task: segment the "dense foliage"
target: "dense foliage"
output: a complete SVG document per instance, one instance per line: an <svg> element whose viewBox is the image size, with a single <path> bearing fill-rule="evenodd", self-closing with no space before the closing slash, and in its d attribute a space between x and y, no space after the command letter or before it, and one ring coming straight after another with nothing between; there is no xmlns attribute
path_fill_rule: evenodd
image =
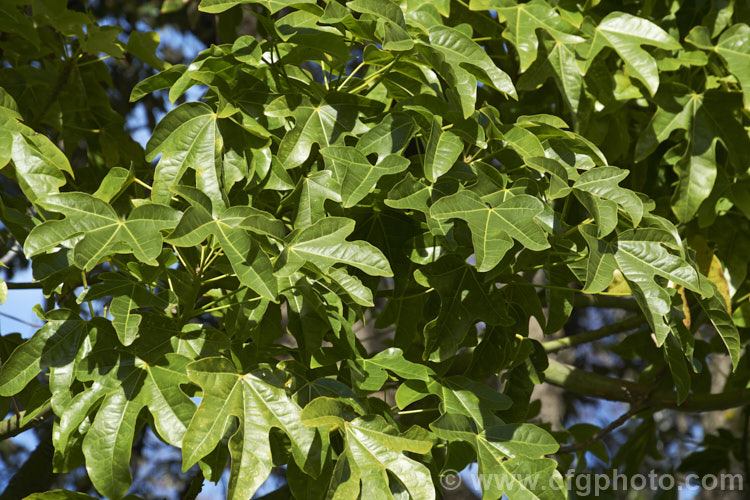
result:
<svg viewBox="0 0 750 500"><path fill-rule="evenodd" d="M2 413L20 412L1 426L4 438L53 416L54 468L61 473L84 465L98 493L120 499L131 488L130 449L144 426L181 451L184 471L198 464L200 476L216 482L230 460L229 498L250 499L276 466L284 465L294 498L435 498L441 496L440 475L476 461L483 474L538 476L536 487L517 481L485 484L483 498L566 498L563 474L575 458L582 471L586 449L609 461L593 425L553 432L530 395L545 380L580 395L627 402L642 423L628 445L632 454L612 462L633 472L646 455L656 455L653 413L666 408L698 413L750 404L750 364L744 351L750 314L747 252L750 245L750 7L746 2L472 1L201 0L199 10L216 16L222 42L203 51L188 66L160 60L156 33L132 31L125 42L117 26L97 26L92 15L54 0L10 0L0 3L0 178L0 222L33 265L35 284L0 283L0 301L15 288L41 286L49 301L37 311L44 324L28 341L7 332L0 339ZM177 105L159 121L145 149L128 136L124 115L110 104L112 61L121 72L135 57L155 69L131 91L132 102L163 92ZM606 348L618 359L610 376L636 371L636 381L583 372L554 358L560 350L627 331ZM559 338L570 318L590 306L621 309L631 314L602 330ZM710 448L714 461L685 460L684 470L728 468L731 456L747 461L747 450ZM732 359L722 392L712 394L711 359ZM237 36L240 21L249 14L257 23L257 34ZM206 91L198 102L184 102L184 93L196 84ZM166 0L164 11L183 9L183 1ZM549 339L529 337L537 325ZM362 334L381 332L376 342Z"/></svg>

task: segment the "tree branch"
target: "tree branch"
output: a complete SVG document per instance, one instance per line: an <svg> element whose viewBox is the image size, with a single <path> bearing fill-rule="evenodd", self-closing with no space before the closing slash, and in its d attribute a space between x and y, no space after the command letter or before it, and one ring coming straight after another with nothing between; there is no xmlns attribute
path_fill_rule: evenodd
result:
<svg viewBox="0 0 750 500"><path fill-rule="evenodd" d="M0 264L7 266L22 250L21 246L15 240L11 247L0 259Z"/></svg>
<svg viewBox="0 0 750 500"><path fill-rule="evenodd" d="M635 415L648 408L642 406L640 407L631 407L630 409L608 425L597 432L587 439L583 441L566 446L560 447L556 454L569 453L583 449L593 444L626 422Z"/></svg>
<svg viewBox="0 0 750 500"><path fill-rule="evenodd" d="M14 289L20 290L25 289L42 289L43 287L42 283L38 282L10 282L6 281L6 284L9 290Z"/></svg>
<svg viewBox="0 0 750 500"><path fill-rule="evenodd" d="M38 415L22 425L23 420L28 412L24 410L0 422L0 441L4 440L17 435L27 430L40 424L53 415L52 402L48 402L38 411Z"/></svg>
<svg viewBox="0 0 750 500"><path fill-rule="evenodd" d="M625 297L618 297L602 295L580 294L576 294L574 300L575 307L590 307L607 308L622 309L637 312L642 311L634 299Z"/></svg>
<svg viewBox="0 0 750 500"><path fill-rule="evenodd" d="M20 318L7 314L3 312L0 312L0 316L22 323L35 328L41 328L43 325L35 323L30 322Z"/></svg>
<svg viewBox="0 0 750 500"><path fill-rule="evenodd" d="M632 316L619 322L594 330L542 343L545 351L549 353L576 346L581 344L590 342L624 331L629 330L644 323L645 319L641 316Z"/></svg>
<svg viewBox="0 0 750 500"><path fill-rule="evenodd" d="M545 381L579 395L615 401L628 402L635 405L645 404L649 409L670 409L686 412L701 412L725 410L750 404L750 389L744 389L712 394L692 394L681 404L677 405L677 394L673 391L659 391L653 392L650 385L599 375L550 359L549 366L545 372Z"/></svg>

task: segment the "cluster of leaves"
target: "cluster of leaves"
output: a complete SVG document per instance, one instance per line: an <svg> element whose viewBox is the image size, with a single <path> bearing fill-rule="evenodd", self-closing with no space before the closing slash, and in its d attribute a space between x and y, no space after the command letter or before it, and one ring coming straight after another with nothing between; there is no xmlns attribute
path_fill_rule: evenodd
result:
<svg viewBox="0 0 750 500"><path fill-rule="evenodd" d="M189 65L168 65L156 57L157 35L133 32L125 45L117 28L96 26L90 17L53 1L7 2L2 9L4 69L0 70L0 174L19 191L2 194L0 219L21 245L53 307L38 312L46 324L28 341L6 335L0 383L0 396L20 398L31 420L52 404L56 471L70 471L83 464L100 494L121 499L131 486L129 459L134 439L144 425L182 452L184 470L198 464L204 477L217 482L230 459L229 498L250 498L277 465L286 464L290 492L310 498L436 498L441 473L477 461L481 472L507 478L484 486L483 498L565 498L562 477L551 455L576 435L529 423L538 409L529 402L549 363L543 343L529 338L530 319L551 335L568 322L578 294L631 296L647 330L618 346L621 357L646 361L640 382L674 393L678 405L711 387L706 356L727 351L735 368L739 363L748 308L747 260L736 249L746 247L750 199L748 195L750 35L744 6L668 8L668 2L632 4L498 0L434 1L202 0L199 9L231 18L251 9L260 33L208 48ZM126 135L123 118L107 106L108 70L99 56L123 58L128 52L159 70L132 89L131 101L165 90L173 103L194 85L206 88L202 100L177 105L158 123L144 151ZM365 344L356 330L368 323L394 332L387 346ZM731 387L745 387L750 369L737 370ZM484 383L501 372L500 391Z"/></svg>

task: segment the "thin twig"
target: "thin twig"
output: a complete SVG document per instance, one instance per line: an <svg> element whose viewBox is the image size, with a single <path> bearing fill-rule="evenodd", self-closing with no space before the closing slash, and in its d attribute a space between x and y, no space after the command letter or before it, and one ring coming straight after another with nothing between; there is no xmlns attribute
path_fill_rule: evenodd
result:
<svg viewBox="0 0 750 500"><path fill-rule="evenodd" d="M587 439L583 441L566 446L560 447L556 454L569 453L577 451L588 447L598 441L611 432L622 425L635 415L647 409L646 405L645 406L631 407L630 409L608 425L597 432Z"/></svg>
<svg viewBox="0 0 750 500"><path fill-rule="evenodd" d="M2 312L0 312L0 316L2 316L7 318L27 325L33 327L37 328L41 328L43 325L30 322Z"/></svg>

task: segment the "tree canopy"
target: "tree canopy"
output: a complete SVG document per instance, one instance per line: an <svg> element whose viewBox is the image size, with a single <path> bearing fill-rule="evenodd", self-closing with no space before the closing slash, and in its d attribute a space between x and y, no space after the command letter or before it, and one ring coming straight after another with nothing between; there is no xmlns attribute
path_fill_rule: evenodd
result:
<svg viewBox="0 0 750 500"><path fill-rule="evenodd" d="M750 26L750 5L745 1L651 2L512 0L221 0L145 2L135 16L191 16L194 31L209 29L214 42L187 64L166 61L157 32L106 21L108 2L74 5L52 0L10 0L0 3L0 233L9 263L16 254L31 260L34 282L0 281L0 303L17 289L42 288L47 301L35 310L44 325L28 339L4 330L0 338L0 437L6 438L52 419L53 469L60 474L84 468L97 494L118 500L131 492L133 444L146 428L181 454L182 469L195 479L185 498L195 498L203 479L217 481L229 469L227 499L250 499L275 468L285 466L288 496L309 499L444 497L441 477L476 462L480 473L509 480L484 485L482 499L565 499L568 468L584 473L591 458L632 475L659 458L676 438L656 423L663 410L691 415L750 406L750 363L745 347L750 326ZM701 474L749 468L747 411L724 414L724 428L706 433L700 447L661 468ZM624 401L627 412L605 427L545 419L545 409L560 404L533 391L544 383L563 388L566 399ZM131 137L126 116L142 100L152 103L154 127L145 148ZM609 454L601 439L629 420L624 453ZM89 498L84 492L58 491L31 495L35 499ZM593 310L601 326L576 333Z"/></svg>

